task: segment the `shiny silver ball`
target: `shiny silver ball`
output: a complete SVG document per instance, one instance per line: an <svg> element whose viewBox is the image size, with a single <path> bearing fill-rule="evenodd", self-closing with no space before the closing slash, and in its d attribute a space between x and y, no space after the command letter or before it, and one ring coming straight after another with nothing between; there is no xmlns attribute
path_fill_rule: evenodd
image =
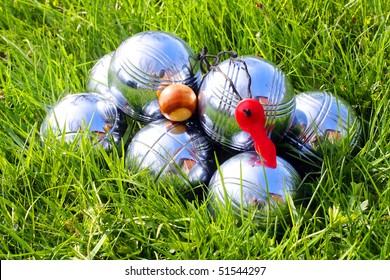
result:
<svg viewBox="0 0 390 280"><path fill-rule="evenodd" d="M301 183L301 179L298 173L288 162L277 156L277 168L271 168L264 166L259 155L254 150L237 154L224 162L212 177L209 183L209 192L211 200L212 211L216 212L230 208L237 216L252 214L261 222L265 218L275 218L278 214L283 214L287 195L294 199L297 189Z"/></svg>
<svg viewBox="0 0 390 280"><path fill-rule="evenodd" d="M66 96L52 107L42 122L40 130L43 140L52 137L60 141L63 139L66 143L72 143L80 132L87 132L90 137L91 141L95 141L101 145L104 149L111 149L113 145L118 144L126 129L127 125L124 114L119 111L113 102L99 94L93 93L80 93Z"/></svg>
<svg viewBox="0 0 390 280"><path fill-rule="evenodd" d="M197 92L200 83L201 77L200 67L195 54L188 44L178 37L169 33L158 31L149 31L136 34L129 38L120 45L115 52L110 65L108 77L109 87L115 103L120 109L134 119L146 123L163 117L160 111L157 99L158 94L168 85L177 83L184 84L188 86Z"/></svg>
<svg viewBox="0 0 390 280"><path fill-rule="evenodd" d="M105 55L101 58L98 61L93 67L89 73L87 84L87 91L90 92L97 93L101 94L107 98L111 98L111 93L108 86L108 71L114 52L112 52Z"/></svg>
<svg viewBox="0 0 390 280"><path fill-rule="evenodd" d="M323 157L324 152L331 150L338 149L343 145L348 145L351 150L359 143L361 132L361 123L354 110L345 100L330 93L325 91L302 92L296 96L296 109L292 123L285 137L285 142L291 145L294 153L303 159L313 162L321 162Z"/></svg>
<svg viewBox="0 0 390 280"><path fill-rule="evenodd" d="M290 125L295 107L295 95L291 84L288 79L275 65L264 59L253 56L243 56L237 58L225 60L215 67L214 67L204 76L200 87L198 99L198 109L201 124L208 136L217 142L229 148L240 151L244 151L253 149L254 143L249 133L242 131L237 122L234 113L237 106L241 99L250 98L257 99L263 106L266 117L266 126L268 135L275 143L279 142L287 129Z"/></svg>
<svg viewBox="0 0 390 280"><path fill-rule="evenodd" d="M199 126L193 122L182 123L174 122L165 119L161 119L150 123L143 127L132 139L126 151L126 163L130 170L136 173L146 169L154 177L156 181L164 180L169 181L171 180L185 187L193 187L202 184L207 184L214 171L214 158L212 145L208 140Z"/></svg>

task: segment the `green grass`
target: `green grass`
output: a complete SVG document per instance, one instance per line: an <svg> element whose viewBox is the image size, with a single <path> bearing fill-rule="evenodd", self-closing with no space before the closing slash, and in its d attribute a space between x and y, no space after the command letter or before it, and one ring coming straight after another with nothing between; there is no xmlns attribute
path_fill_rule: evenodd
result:
<svg viewBox="0 0 390 280"><path fill-rule="evenodd" d="M286 1L233 1L211 0L141 1L65 0L61 1L3 0L0 9L0 234L0 259L299 259L390 259L390 59L390 7L385 0L334 1L330 0ZM291 79L296 92L317 89L335 93L350 102L363 122L363 142L355 155L345 147L336 154L325 155L321 170L306 175L301 186L304 190L302 200L290 201L288 217L260 228L252 219L237 219L228 211L216 220L210 219L207 194L203 199L187 200L175 191L175 186L155 183L142 173L134 174L126 169L124 161L124 144L110 153L92 147L86 140L78 146L65 147L60 145L49 147L41 144L39 129L48 107L67 94L85 91L87 73L99 58L115 49L125 39L138 32L151 29L172 32L185 40L197 53L205 45L212 54L224 50L234 50L241 54L259 55L278 65Z"/></svg>

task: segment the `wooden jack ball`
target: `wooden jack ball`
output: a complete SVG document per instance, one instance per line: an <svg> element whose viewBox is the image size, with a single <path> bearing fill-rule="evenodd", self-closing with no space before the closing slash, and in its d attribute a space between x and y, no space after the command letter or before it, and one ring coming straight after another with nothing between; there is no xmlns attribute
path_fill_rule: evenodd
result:
<svg viewBox="0 0 390 280"><path fill-rule="evenodd" d="M194 114L196 109L197 103L197 99L196 95L193 90L189 87L183 84L171 84L163 89L159 95L158 100L161 112L167 119L178 122L187 120Z"/></svg>

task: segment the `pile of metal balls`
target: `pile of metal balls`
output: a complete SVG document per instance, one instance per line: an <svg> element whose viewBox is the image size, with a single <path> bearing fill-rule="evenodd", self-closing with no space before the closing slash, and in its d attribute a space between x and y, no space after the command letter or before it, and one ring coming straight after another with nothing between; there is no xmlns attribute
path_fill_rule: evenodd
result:
<svg viewBox="0 0 390 280"><path fill-rule="evenodd" d="M136 173L146 169L157 180L173 181L189 190L200 185L206 186L212 202L219 205L231 207L238 215L254 211L260 218L280 210L286 203L286 196L294 196L295 191L301 183L301 176L287 160L293 157L296 165L308 167L312 164L320 163L327 148L348 145L352 148L359 143L360 131L360 121L349 104L335 95L322 91L304 92L295 94L291 83L286 75L270 62L257 56L239 56L234 52L222 52L216 55L208 55L206 47L196 54L185 41L172 34L159 31L148 31L133 35L125 41L113 52L102 57L91 70L85 92L66 96L51 108L41 126L41 134L44 142L49 136L72 142L80 131L88 131L102 148L111 149L120 143L128 125L127 118L137 121L143 126L126 144L126 164L130 171ZM289 147L288 153L279 154L279 146ZM237 112L239 106L243 109Z"/></svg>

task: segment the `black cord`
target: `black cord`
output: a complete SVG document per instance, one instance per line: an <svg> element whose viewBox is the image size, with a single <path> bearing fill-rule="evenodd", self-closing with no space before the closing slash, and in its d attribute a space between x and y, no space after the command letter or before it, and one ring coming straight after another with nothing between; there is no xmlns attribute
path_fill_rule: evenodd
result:
<svg viewBox="0 0 390 280"><path fill-rule="evenodd" d="M248 79L248 94L250 99L252 96L250 88L251 86L251 76L249 73L247 65L244 60L239 58L237 52L233 51L221 51L216 55L212 55L208 54L208 50L205 45L198 54L197 59L200 63L201 70L206 74L211 71L217 71L221 73L229 83L229 84L238 98L241 100L243 99L237 90L233 82L219 67L221 60L222 56L229 55L230 62L237 62L242 63L244 69L247 75ZM212 59L212 62L210 63L209 59Z"/></svg>

